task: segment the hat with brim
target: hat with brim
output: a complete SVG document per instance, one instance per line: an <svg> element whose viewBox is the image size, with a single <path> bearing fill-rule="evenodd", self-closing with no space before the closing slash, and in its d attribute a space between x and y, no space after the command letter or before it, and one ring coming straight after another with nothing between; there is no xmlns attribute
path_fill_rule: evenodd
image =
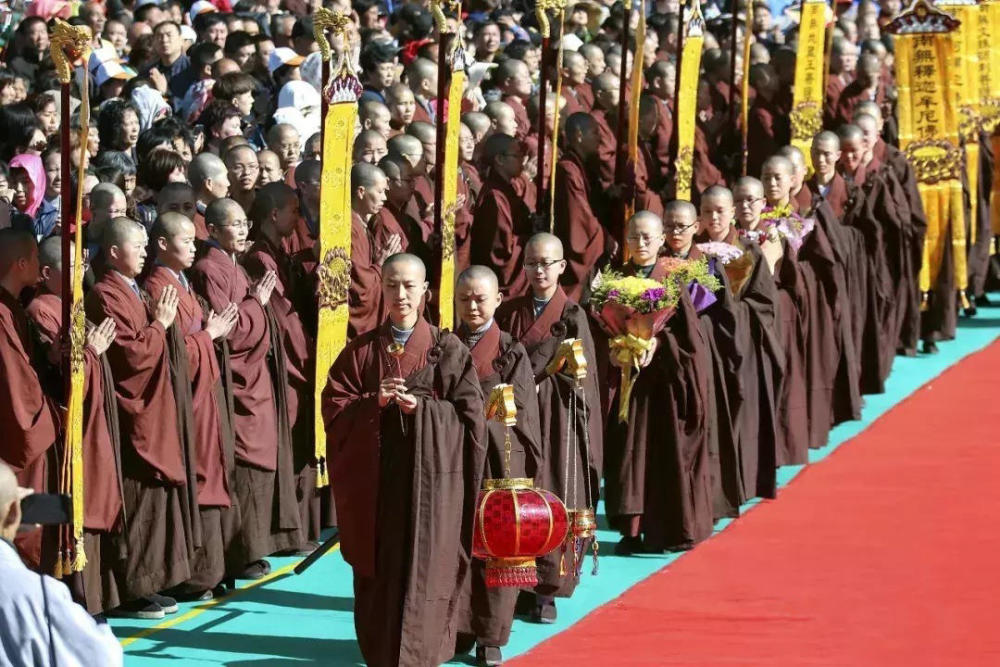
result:
<svg viewBox="0 0 1000 667"><path fill-rule="evenodd" d="M193 22L198 15L206 13L213 13L218 12L217 7L212 3L205 0L198 0L193 3L189 11L189 16L192 22Z"/></svg>
<svg viewBox="0 0 1000 667"><path fill-rule="evenodd" d="M94 78L96 85L100 87L110 80L115 79L125 81L132 79L137 75L135 70L122 63L114 49L103 48L93 50L88 61L88 70Z"/></svg>
<svg viewBox="0 0 1000 667"><path fill-rule="evenodd" d="M269 56L268 67L270 73L272 74L281 67L286 66L299 66L306 59L288 47L280 47L273 50Z"/></svg>

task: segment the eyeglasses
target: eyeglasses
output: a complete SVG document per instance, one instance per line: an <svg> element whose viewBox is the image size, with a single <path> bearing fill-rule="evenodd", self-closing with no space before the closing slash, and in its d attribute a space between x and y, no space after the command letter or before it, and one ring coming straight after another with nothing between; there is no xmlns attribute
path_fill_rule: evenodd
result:
<svg viewBox="0 0 1000 667"><path fill-rule="evenodd" d="M565 261L562 259L556 259L554 260L543 260L535 262L525 262L524 267L529 270L536 270L540 268L544 270L547 270L560 262Z"/></svg>
<svg viewBox="0 0 1000 667"><path fill-rule="evenodd" d="M665 234L672 235L677 235L681 234L695 226L695 223L686 225L670 226L665 226L664 229Z"/></svg>
<svg viewBox="0 0 1000 667"><path fill-rule="evenodd" d="M254 173L259 171L259 166L252 164L243 165L241 164L237 164L232 167L233 174L240 175L245 174Z"/></svg>
<svg viewBox="0 0 1000 667"><path fill-rule="evenodd" d="M738 205L752 205L760 201L764 201L764 197L748 197L744 198L737 198L734 202Z"/></svg>
<svg viewBox="0 0 1000 667"><path fill-rule="evenodd" d="M630 235L626 237L628 241L633 243L650 245L655 241L653 240L657 240L661 237L657 237L649 235Z"/></svg>
<svg viewBox="0 0 1000 667"><path fill-rule="evenodd" d="M216 225L219 227L226 228L230 227L238 229L244 229L248 230L253 228L253 222L248 220L244 220L238 221L225 225Z"/></svg>

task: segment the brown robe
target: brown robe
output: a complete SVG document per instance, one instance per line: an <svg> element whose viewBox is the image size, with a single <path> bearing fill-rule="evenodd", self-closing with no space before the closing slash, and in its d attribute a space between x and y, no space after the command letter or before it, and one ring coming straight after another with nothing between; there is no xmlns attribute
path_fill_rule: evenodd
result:
<svg viewBox="0 0 1000 667"><path fill-rule="evenodd" d="M525 347L534 373L538 396L543 466L536 476L537 485L554 493L565 502L568 509L596 508L603 461L603 438L597 374L595 370L596 355L586 313L559 288L536 319L531 294L504 302L497 313L497 324ZM560 555L558 551L537 560L539 585L534 589L539 595L570 597L579 581L579 576L570 567L560 574ZM566 372L549 373L547 368L562 341L571 338L581 338L589 369L581 387ZM572 434L577 449L568 451L567 435Z"/></svg>
<svg viewBox="0 0 1000 667"><path fill-rule="evenodd" d="M228 574L233 576L244 563L227 562L226 556L233 551L232 545L237 538L241 520L238 506L233 502L231 492L234 458L234 433L222 382L222 372L217 356L215 343L203 328L204 308L186 281L181 284L179 277L163 266L156 266L145 281L145 286L153 301L157 300L165 287L173 286L179 297L177 315L169 333L172 338L172 371L175 377L189 386L175 389L177 404L190 403L191 416L194 439L197 498L201 528L201 543L196 550L192 564L192 579L185 584L185 592L209 591Z"/></svg>
<svg viewBox="0 0 1000 667"><path fill-rule="evenodd" d="M575 85L564 85L563 89L563 94L569 104L570 100L578 106L578 111L591 112L594 106L594 94L590 83L585 82Z"/></svg>
<svg viewBox="0 0 1000 667"><path fill-rule="evenodd" d="M790 128L788 118L779 112L776 104L758 96L750 108L747 124L748 148L748 174L756 177L760 176L763 163L770 157L776 153L778 149L790 142Z"/></svg>
<svg viewBox="0 0 1000 667"><path fill-rule="evenodd" d="M488 441L483 479L516 478L534 478L543 464L537 399L533 371L526 352L521 344L513 341L510 335L501 331L495 322L470 349L472 359L483 394L487 398L495 385L504 383L513 385L518 422L510 430L511 441L509 470L506 463L505 442L506 427L493 420L487 422ZM461 632L475 637L481 646L504 646L508 642L519 590L515 588L487 588L485 578L485 563L475 558L469 585L463 593ZM467 334L463 326L458 333L464 342Z"/></svg>
<svg viewBox="0 0 1000 667"><path fill-rule="evenodd" d="M274 271L278 278L274 292L269 301L269 309L273 314L276 328L280 333L287 383L285 390L288 417L292 439L293 469L295 474L300 523L305 540L318 541L320 536L320 496L317 491L314 443L315 405L313 388L315 380L315 341L305 328L297 310L296 302L312 295L303 276L297 274L291 259L262 234L244 260L244 266L252 279L259 279L268 271Z"/></svg>
<svg viewBox="0 0 1000 667"><path fill-rule="evenodd" d="M615 130L617 123L617 110L596 109L590 113L598 125L599 143L596 159L598 163L598 183L602 191L606 190L617 183L615 170L616 156L620 149ZM562 194L557 181L556 191L557 197Z"/></svg>
<svg viewBox="0 0 1000 667"><path fill-rule="evenodd" d="M524 141L528 136L531 131L532 124L525 106L521 99L515 96L503 96L502 101L507 104L513 110L517 127L515 137L519 141Z"/></svg>
<svg viewBox="0 0 1000 667"><path fill-rule="evenodd" d="M634 516L640 516L640 528L646 547L654 551L687 549L711 535L713 524L713 506L711 468L709 456L709 422L710 386L713 381L710 354L698 317L686 289L682 289L676 312L658 336L659 347L650 364L636 375L628 408L628 421L623 424L617 420L620 391L614 398L607 430L608 471L606 477L608 516L623 525ZM650 278L660 281L667 276L662 259L653 269ZM639 275L636 266L629 264L622 268L626 275Z"/></svg>
<svg viewBox="0 0 1000 667"><path fill-rule="evenodd" d="M381 268L376 261L376 247L374 239L374 229L362 220L360 215L352 211L351 232L351 282L348 299L350 315L348 326L348 337L352 338L376 328L382 320L384 315L381 292Z"/></svg>
<svg viewBox="0 0 1000 667"><path fill-rule="evenodd" d="M3 393L0 403L0 426L3 436L0 440L0 458L13 469L19 485L40 492L49 492L56 471L52 467L53 447L60 433L60 415L56 403L44 394L38 374L32 365L34 352L28 317L15 296L0 288L0 363L3 371L0 389ZM16 541L18 550L29 567L50 571L55 555L44 530L38 529L19 535Z"/></svg>
<svg viewBox="0 0 1000 667"><path fill-rule="evenodd" d="M554 232L563 242L568 267L560 280L570 299L578 300L589 296L591 278L596 267L608 257L613 241L608 231L595 215L590 203L591 185L584 163L575 153L565 152L557 163Z"/></svg>
<svg viewBox="0 0 1000 667"><path fill-rule="evenodd" d="M316 236L309 228L305 215L305 208L302 204L302 213L299 218L292 234L282 240L282 247L285 253L291 256L299 253L305 250L311 250L316 242Z"/></svg>
<svg viewBox="0 0 1000 667"><path fill-rule="evenodd" d="M242 515L242 522L235 560L250 563L276 551L298 547L301 543L292 469L290 437L287 415L279 413L276 389L280 384L272 380L273 374L279 370L273 360L281 344L276 346L268 312L250 292L250 280L245 270L216 245L209 245L190 271L191 281L196 293L216 312L221 312L231 303L238 304L239 314L237 323L228 338L232 401L234 407L235 463L232 490Z"/></svg>
<svg viewBox="0 0 1000 667"><path fill-rule="evenodd" d="M519 295L529 286L523 267L524 248L534 231L531 212L509 182L491 172L487 177L475 206L471 235L469 260L471 264L489 266L496 272L501 292L506 296Z"/></svg>
<svg viewBox="0 0 1000 667"><path fill-rule="evenodd" d="M884 85L877 86L874 100L872 98L865 87L856 79L842 89L837 99L833 114L834 125L838 127L842 125L851 123L855 107L860 101L874 101L881 107L886 103Z"/></svg>
<svg viewBox="0 0 1000 667"><path fill-rule="evenodd" d="M111 367L116 396L121 437L124 507L128 519L126 539L129 555L118 582L122 600L128 601L181 584L191 577L189 561L193 540L190 512L186 512L188 475L185 465L169 360L167 333L161 324L150 317L144 295L138 294L118 272L109 269L88 294L85 303L87 318L98 323L110 316L116 323L115 339L106 354Z"/></svg>
<svg viewBox="0 0 1000 667"><path fill-rule="evenodd" d="M114 571L120 561L127 556L127 548L123 540L125 517L123 510L120 438L111 371L104 354L99 357L88 347L84 348L85 372L83 418L83 470L86 495L84 509L84 547L88 562L82 572L69 583L74 596L92 614L99 614L122 604ZM43 347L59 339L61 328L61 298L44 290L32 300L27 309L28 314L41 336Z"/></svg>
<svg viewBox="0 0 1000 667"><path fill-rule="evenodd" d="M468 350L452 334L440 333L420 318L398 359L387 352L392 339L389 321L349 343L332 366L322 400L329 447L331 479L337 503L343 556L354 569L355 625L364 661L376 667L395 665L435 665L452 658L459 621L457 604L469 571L475 501L483 468L486 447L483 398ZM414 415L403 415L394 402L380 410L377 396L381 379L387 376L402 376L419 403Z"/></svg>

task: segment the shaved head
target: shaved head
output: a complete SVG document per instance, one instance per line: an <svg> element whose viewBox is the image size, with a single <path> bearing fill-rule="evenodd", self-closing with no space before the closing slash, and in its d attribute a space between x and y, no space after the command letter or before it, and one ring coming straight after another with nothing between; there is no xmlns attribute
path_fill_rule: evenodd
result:
<svg viewBox="0 0 1000 667"><path fill-rule="evenodd" d="M41 267L49 267L60 270L62 265L61 240L58 236L53 236L45 239L39 245L39 261Z"/></svg>
<svg viewBox="0 0 1000 667"><path fill-rule="evenodd" d="M423 147L421 141L417 137L407 134L401 134L391 138L387 143L388 154L397 157L402 157L408 160L412 163L419 161L423 154Z"/></svg>
<svg viewBox="0 0 1000 667"><path fill-rule="evenodd" d="M820 144L830 144L834 149L839 149L840 145L840 139L837 134L831 131L822 131L815 136L811 145L816 146Z"/></svg>
<svg viewBox="0 0 1000 667"><path fill-rule="evenodd" d="M779 154L772 156L765 161L762 166L762 173L771 170L783 170L790 174L792 174L794 170L794 164L789 158Z"/></svg>
<svg viewBox="0 0 1000 667"><path fill-rule="evenodd" d="M387 258L382 266L383 275L393 268L406 266L416 268L418 268L422 279L426 279L426 268L423 262L418 256L408 253L397 253Z"/></svg>
<svg viewBox="0 0 1000 667"><path fill-rule="evenodd" d="M530 238L526 245L526 251L533 249L540 252L547 250L551 250L556 257L562 258L564 253L562 241L556 236L550 233L543 232L536 234Z"/></svg>
<svg viewBox="0 0 1000 667"><path fill-rule="evenodd" d="M0 460L0 533L5 539L13 540L20 523L20 513L18 504L20 500L19 486L13 471L6 463Z"/></svg>
<svg viewBox="0 0 1000 667"><path fill-rule="evenodd" d="M805 158L803 153L797 146L788 145L779 149L776 154L786 158L790 161L795 169L805 169Z"/></svg>
<svg viewBox="0 0 1000 667"><path fill-rule="evenodd" d="M486 281L492 290L499 291L499 286L497 277L493 270L485 266L479 265L472 265L465 269L459 276L456 284L461 285L465 283L480 281Z"/></svg>
<svg viewBox="0 0 1000 667"><path fill-rule="evenodd" d="M417 138L422 143L430 143L436 141L436 130L433 124L420 121L414 121L406 129L407 134Z"/></svg>
<svg viewBox="0 0 1000 667"><path fill-rule="evenodd" d="M109 221L105 228L102 243L102 247L106 252L114 246L120 246L141 236L145 235L145 229L141 224L127 217L116 217Z"/></svg>
<svg viewBox="0 0 1000 667"><path fill-rule="evenodd" d="M701 198L702 204L707 200L719 201L727 204L731 206L734 203L733 194L728 188L718 185L714 185L705 190L702 194Z"/></svg>
<svg viewBox="0 0 1000 667"><path fill-rule="evenodd" d="M462 115L461 122L467 126L473 133L476 138L480 137L488 131L490 126L490 118L485 113L479 112L469 112Z"/></svg>
<svg viewBox="0 0 1000 667"><path fill-rule="evenodd" d="M37 246L33 232L12 228L0 229L0 276L6 276L18 260L29 259L36 250Z"/></svg>
<svg viewBox="0 0 1000 667"><path fill-rule="evenodd" d="M744 176L737 180L734 186L734 191L739 190L752 192L759 196L763 196L763 185L759 179L751 176Z"/></svg>
<svg viewBox="0 0 1000 667"><path fill-rule="evenodd" d="M236 201L226 198L222 198L211 202L206 208L204 215L206 225L218 226L228 224L232 215L240 215L244 213L243 209Z"/></svg>
<svg viewBox="0 0 1000 667"><path fill-rule="evenodd" d="M664 218L674 215L683 215L694 219L697 215L697 211L694 205L690 202L683 200L674 200L664 206ZM648 212L640 212L647 213L652 216L657 217L653 214Z"/></svg>
<svg viewBox="0 0 1000 667"><path fill-rule="evenodd" d="M193 225L192 221L182 214L174 212L166 212L158 216L152 228L151 235L152 238L163 238L169 241L180 234L185 230L185 225Z"/></svg>
<svg viewBox="0 0 1000 667"><path fill-rule="evenodd" d="M204 152L197 155L191 162L188 168L188 178L194 188L201 188L208 179L218 180L227 174L227 169L225 163L217 155L208 152Z"/></svg>
<svg viewBox="0 0 1000 667"><path fill-rule="evenodd" d="M662 232L663 226L663 221L659 216L652 212L643 210L635 213L629 220L627 226L628 231L633 231L639 225L643 223L652 224ZM671 204L678 203L688 203L686 202L671 202Z"/></svg>
<svg viewBox="0 0 1000 667"><path fill-rule="evenodd" d="M355 190L360 187L370 188L380 181L386 178L385 173L378 167L372 164L364 162L359 162L354 164L351 170L351 189Z"/></svg>
<svg viewBox="0 0 1000 667"><path fill-rule="evenodd" d="M864 134L862 130L858 125L850 124L846 124L839 128L838 132L841 142L850 141L860 141L864 139Z"/></svg>
<svg viewBox="0 0 1000 667"><path fill-rule="evenodd" d="M857 103L854 109L852 120L857 124L857 118L861 115L865 114L874 117L878 122L880 126L883 122L881 109L877 103L869 100L864 100Z"/></svg>

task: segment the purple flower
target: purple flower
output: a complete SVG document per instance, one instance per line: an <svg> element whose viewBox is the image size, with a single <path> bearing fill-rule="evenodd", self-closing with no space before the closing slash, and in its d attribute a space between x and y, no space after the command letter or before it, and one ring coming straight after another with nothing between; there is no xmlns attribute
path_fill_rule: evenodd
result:
<svg viewBox="0 0 1000 667"><path fill-rule="evenodd" d="M648 289L641 295L641 299L652 303L656 303L664 297L666 292L665 288L660 287Z"/></svg>
<svg viewBox="0 0 1000 667"><path fill-rule="evenodd" d="M613 288L608 291L607 296L607 301L613 301L617 300L620 296L620 290Z"/></svg>

